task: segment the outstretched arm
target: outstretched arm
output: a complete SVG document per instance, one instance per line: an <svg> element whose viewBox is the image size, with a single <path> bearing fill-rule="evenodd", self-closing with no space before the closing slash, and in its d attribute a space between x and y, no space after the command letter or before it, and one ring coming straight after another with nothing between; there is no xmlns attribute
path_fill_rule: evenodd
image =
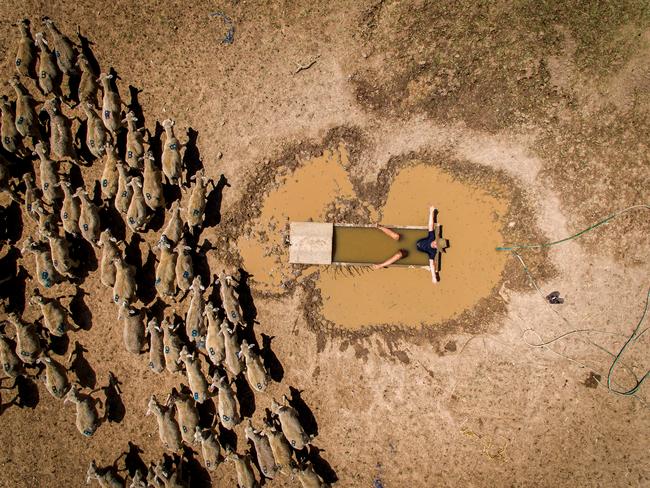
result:
<svg viewBox="0 0 650 488"><path fill-rule="evenodd" d="M432 281L433 283L437 283L438 281L436 273L435 265L435 261L432 259L430 259L429 262L429 266L432 276Z"/></svg>
<svg viewBox="0 0 650 488"><path fill-rule="evenodd" d="M429 216L428 229L429 231L433 231L434 229L434 216L436 209L435 207L431 206L430 205L429 212Z"/></svg>

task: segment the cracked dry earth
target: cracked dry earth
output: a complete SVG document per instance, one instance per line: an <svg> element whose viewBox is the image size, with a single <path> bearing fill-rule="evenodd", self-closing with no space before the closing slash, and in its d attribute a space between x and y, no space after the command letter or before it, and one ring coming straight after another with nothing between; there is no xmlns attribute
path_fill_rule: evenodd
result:
<svg viewBox="0 0 650 488"><path fill-rule="evenodd" d="M648 287L649 214L644 210L631 211L586 236L546 250L521 252L543 294L559 289L566 303L550 307L530 284L518 260L507 254L494 284L448 315L417 313L418 303L398 303L384 312L364 296L355 301L352 277L332 277L323 269L293 269L282 259L287 247L276 245L265 262L251 262L241 238L266 246L257 223L268 200L313 160L335 152L345 155L344 188L333 188L308 218L363 223L369 219L381 220L393 185L417 161L443 178L504 202L503 211L491 216L494 232L505 242L550 242L574 233L614 211L649 201L650 9L645 1L583 4L579 2L430 2L426 1L328 2L191 2L48 2L3 0L0 12L0 75L6 80L13 72L17 18L51 16L70 37L78 29L87 36L102 67L113 66L119 75L118 87L125 97L130 83L138 88L147 128L169 116L198 133L197 154L212 179L224 174L230 186L224 188L220 222L203 232L218 247L207 260L248 269L256 313L255 334L273 336L272 349L284 371L282 383L271 386L270 395L281 396L290 385L300 390L316 421L321 475L343 487L516 486L645 486L650 485L648 384L630 398L608 392L606 378L612 359L641 317ZM93 272L84 283L93 326L73 337L83 343L99 385L111 370L121 380L126 413L123 422L103 425L92 439L82 439L75 429L73 408L60 406L39 384L38 403L31 408L8 407L0 417L0 487L82 486L89 460L108 465L133 441L147 462L163 454L153 419L143 416L149 396L166 394L178 379L160 379L124 352L109 295ZM625 390L648 369L648 333L625 353L626 369L615 370L613 381ZM453 269L472 277L454 257L453 234L449 262L424 309L445 298ZM234 44L222 45L223 25L208 14L221 9L235 22ZM410 225L426 225L426 207L413 213L397 206L390 223L404 214ZM234 486L234 471L230 465L212 475L211 486ZM368 295L385 271L362 275ZM575 329L598 330L570 335L545 347L534 346ZM276 478L265 487L300 486L296 479ZM338 280L348 296L331 307ZM398 270L402 281L420 271ZM97 164L87 175L98 179L101 169ZM283 221L267 232L285 233ZM447 224L464 236L460 221ZM153 243L157 235L149 231L143 243ZM34 230L26 223L21 240ZM254 421L264 415L261 401ZM33 260L21 260L30 272Z"/></svg>

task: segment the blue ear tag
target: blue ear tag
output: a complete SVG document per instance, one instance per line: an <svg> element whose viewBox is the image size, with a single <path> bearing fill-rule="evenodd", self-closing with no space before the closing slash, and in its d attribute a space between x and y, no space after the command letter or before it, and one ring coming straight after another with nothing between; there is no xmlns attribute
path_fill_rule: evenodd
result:
<svg viewBox="0 0 650 488"><path fill-rule="evenodd" d="M122 193L122 197L127 197L128 193L127 191L123 191Z"/></svg>
<svg viewBox="0 0 650 488"><path fill-rule="evenodd" d="M69 213L65 212L63 214L63 219L67 219L68 218L68 214Z"/></svg>
<svg viewBox="0 0 650 488"><path fill-rule="evenodd" d="M183 274L184 279L185 278L188 278L190 274L189 271L185 271Z"/></svg>
<svg viewBox="0 0 650 488"><path fill-rule="evenodd" d="M199 397L198 393L194 393L194 399L197 400L199 399Z"/></svg>
<svg viewBox="0 0 650 488"><path fill-rule="evenodd" d="M127 156L129 159L133 157L133 155L132 151L128 151L128 156Z"/></svg>
<svg viewBox="0 0 650 488"><path fill-rule="evenodd" d="M191 335L193 336L191 337L196 337L198 335L198 331L196 330L192 330Z"/></svg>
<svg viewBox="0 0 650 488"><path fill-rule="evenodd" d="M110 111L106 110L104 112L104 117L107 119L111 118L110 117Z"/></svg>
<svg viewBox="0 0 650 488"><path fill-rule="evenodd" d="M167 354L171 351L170 350L169 346L165 346L164 351L165 354Z"/></svg>
<svg viewBox="0 0 650 488"><path fill-rule="evenodd" d="M89 227L88 228L88 224L83 224L83 229L86 231L88 231Z"/></svg>
<svg viewBox="0 0 650 488"><path fill-rule="evenodd" d="M17 58L15 62L16 66L20 66L22 64L22 60L19 58Z"/></svg>
<svg viewBox="0 0 650 488"><path fill-rule="evenodd" d="M24 120L23 116L20 116L17 121L16 123L18 124L22 124Z"/></svg>
<svg viewBox="0 0 650 488"><path fill-rule="evenodd" d="M102 185L103 187L107 187L107 183L108 183L107 179L103 179L102 181Z"/></svg>

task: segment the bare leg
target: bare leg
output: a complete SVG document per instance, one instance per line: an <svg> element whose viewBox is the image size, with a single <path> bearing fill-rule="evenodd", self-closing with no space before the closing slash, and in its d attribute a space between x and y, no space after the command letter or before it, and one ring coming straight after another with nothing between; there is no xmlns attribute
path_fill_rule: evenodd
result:
<svg viewBox="0 0 650 488"><path fill-rule="evenodd" d="M383 226L378 225L377 228L385 234L396 241L400 240L400 234L397 233Z"/></svg>
<svg viewBox="0 0 650 488"><path fill-rule="evenodd" d="M405 257L406 253L402 250L400 250L391 257L382 263L372 265L373 269L378 269L389 266L390 265L402 258Z"/></svg>

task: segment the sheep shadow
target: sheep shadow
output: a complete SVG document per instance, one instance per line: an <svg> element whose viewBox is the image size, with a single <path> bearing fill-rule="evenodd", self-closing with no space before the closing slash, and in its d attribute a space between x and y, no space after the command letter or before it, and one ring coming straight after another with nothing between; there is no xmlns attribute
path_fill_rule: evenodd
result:
<svg viewBox="0 0 650 488"><path fill-rule="evenodd" d="M196 453L188 446L183 446L184 471L189 474L189 488L208 488L212 486L211 478L209 473L205 468L202 463L197 457Z"/></svg>
<svg viewBox="0 0 650 488"><path fill-rule="evenodd" d="M23 311L25 308L25 301L26 279L29 275L25 269L17 263L22 256L20 252L16 247L12 247L3 258L0 259L0 268L2 272L0 275L0 297L8 302L6 306L7 310Z"/></svg>
<svg viewBox="0 0 650 488"><path fill-rule="evenodd" d="M324 450L312 445L309 450L308 458L311 462L315 470L323 479L327 483L332 484L338 481L338 477L335 471L332 467L321 455Z"/></svg>
<svg viewBox="0 0 650 488"><path fill-rule="evenodd" d="M271 348L271 343L274 337L262 333L262 347L260 350L260 354L263 360L264 365L269 373L271 379L275 382L280 383L284 376L284 369L281 363Z"/></svg>
<svg viewBox="0 0 650 488"><path fill-rule="evenodd" d="M143 110L138 98L138 97L142 90L130 84L128 88L129 92L129 104L127 105L128 109L132 112L138 120L139 124L140 128L145 126L145 120Z"/></svg>
<svg viewBox="0 0 650 488"><path fill-rule="evenodd" d="M100 71L100 66L93 52L91 46L95 44L80 33L79 28L77 31L77 36L79 40L79 44L81 49L81 52L87 59L94 76L97 76Z"/></svg>
<svg viewBox="0 0 650 488"><path fill-rule="evenodd" d="M75 346L69 357L74 357L69 366L69 370L73 372L77 379L77 383L83 388L94 389L97 381L96 374L88 360L84 357L84 353L88 352L79 342L75 342Z"/></svg>
<svg viewBox="0 0 650 488"><path fill-rule="evenodd" d="M200 152L197 145L198 133L194 128L188 126L187 131L187 141L185 144L185 148L182 160L183 167L185 168L186 174L185 176L188 186L191 180L191 179L198 171L204 167L203 163L201 161Z"/></svg>
<svg viewBox="0 0 650 488"><path fill-rule="evenodd" d="M92 312L85 302L84 297L90 295L78 286L75 293L69 305L70 314L73 319L76 326L84 330L89 330L92 326Z"/></svg>
<svg viewBox="0 0 650 488"><path fill-rule="evenodd" d="M240 415L243 418L248 417L248 418L252 417L256 409L255 396L246 379L243 375L240 375L235 378L236 394L239 405Z"/></svg>
<svg viewBox="0 0 650 488"><path fill-rule="evenodd" d="M294 387L289 386L290 394L289 402L294 409L298 412L299 420L305 431L309 435L318 436L318 425L316 419L308 405L304 401L301 396L302 392Z"/></svg>
<svg viewBox="0 0 650 488"><path fill-rule="evenodd" d="M257 310L255 306L250 287L248 283L251 275L242 268L239 268L239 278L238 283L235 289L238 294L243 316L242 318L248 329L252 330L255 321L257 317Z"/></svg>
<svg viewBox="0 0 650 488"><path fill-rule="evenodd" d="M20 239L22 235L23 227L22 215L20 207L17 201L12 201L7 207L1 207L0 216L0 242L15 245Z"/></svg>
<svg viewBox="0 0 650 488"><path fill-rule="evenodd" d="M222 173L216 185L213 185L213 190L208 194L206 204L204 228L209 228L218 225L221 221L221 208L223 197L223 192L226 187L231 187L226 178Z"/></svg>
<svg viewBox="0 0 650 488"><path fill-rule="evenodd" d="M34 409L38 404L40 399L38 387L35 381L23 375L16 377L15 384L14 385L17 391L17 396L14 403L20 408L27 408Z"/></svg>
<svg viewBox="0 0 650 488"><path fill-rule="evenodd" d="M126 408L123 401L122 402L120 385L121 383L113 373L109 372L107 385L101 388L101 389L105 396L104 409L104 416L107 421L113 423L119 423L124 419L126 412Z"/></svg>
<svg viewBox="0 0 650 488"><path fill-rule="evenodd" d="M140 455L145 452L141 448L129 440L128 445L128 450L123 452L120 457L124 456L125 468L132 479L139 470L142 474L146 474L148 470L147 466Z"/></svg>

